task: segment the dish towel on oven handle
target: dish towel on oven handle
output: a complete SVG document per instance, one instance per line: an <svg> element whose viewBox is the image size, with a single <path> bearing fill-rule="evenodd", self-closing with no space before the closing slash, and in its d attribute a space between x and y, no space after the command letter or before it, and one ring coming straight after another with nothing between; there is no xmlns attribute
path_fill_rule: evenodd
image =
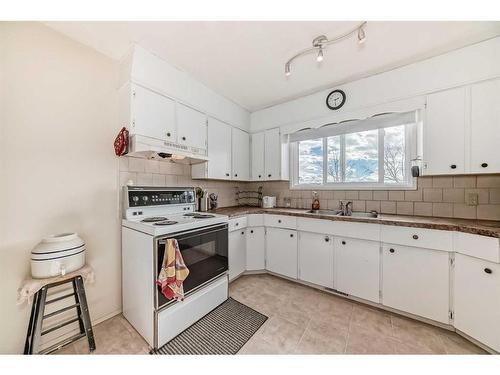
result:
<svg viewBox="0 0 500 375"><path fill-rule="evenodd" d="M189 270L186 266L180 251L178 243L176 239L167 239L165 247L165 251L161 269L157 279L156 284L161 287L162 294L169 300L174 299L181 302L184 298L183 281L189 276Z"/></svg>

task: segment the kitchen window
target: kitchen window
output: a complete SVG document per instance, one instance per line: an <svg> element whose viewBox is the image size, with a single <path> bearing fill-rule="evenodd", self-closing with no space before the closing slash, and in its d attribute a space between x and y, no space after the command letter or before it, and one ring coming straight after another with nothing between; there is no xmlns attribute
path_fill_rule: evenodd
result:
<svg viewBox="0 0 500 375"><path fill-rule="evenodd" d="M385 114L367 119L327 125L320 128L303 130L290 135L292 158L292 177L291 182L292 188L317 189L330 189L334 188L349 189L410 189L415 188L414 178L411 177L411 170L412 160L416 159L417 111L403 113Z"/></svg>

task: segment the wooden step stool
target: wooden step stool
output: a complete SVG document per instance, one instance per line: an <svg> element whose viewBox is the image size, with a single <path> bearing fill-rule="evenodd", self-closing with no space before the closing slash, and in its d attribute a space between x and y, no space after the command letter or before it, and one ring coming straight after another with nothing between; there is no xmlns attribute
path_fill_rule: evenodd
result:
<svg viewBox="0 0 500 375"><path fill-rule="evenodd" d="M35 294L25 343L24 354L49 354L85 336L87 337L89 345L89 351L92 352L96 349L93 333L86 297L82 276L78 276L80 275L58 282L51 283L44 286ZM38 347L42 336L78 321L80 332L53 345L39 352ZM64 321L44 330L42 328L44 319L49 318L75 308L77 313L77 317ZM71 283L73 288L73 292L47 301L47 295L48 289L65 284ZM69 298L73 296L75 303L45 315L44 314L46 305Z"/></svg>

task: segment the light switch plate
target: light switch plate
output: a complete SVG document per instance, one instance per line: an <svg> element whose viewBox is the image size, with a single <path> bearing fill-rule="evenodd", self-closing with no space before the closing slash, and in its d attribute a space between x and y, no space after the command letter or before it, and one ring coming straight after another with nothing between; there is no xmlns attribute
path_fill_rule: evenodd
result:
<svg viewBox="0 0 500 375"><path fill-rule="evenodd" d="M467 205L472 206L477 206L478 204L478 193L472 193L472 192L467 194L467 197L466 201Z"/></svg>

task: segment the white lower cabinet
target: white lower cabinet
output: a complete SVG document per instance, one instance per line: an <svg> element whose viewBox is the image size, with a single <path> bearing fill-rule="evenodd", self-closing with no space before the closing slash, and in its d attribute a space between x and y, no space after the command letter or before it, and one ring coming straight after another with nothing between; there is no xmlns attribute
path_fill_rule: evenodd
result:
<svg viewBox="0 0 500 375"><path fill-rule="evenodd" d="M459 330L499 352L500 352L500 264L489 262L476 258L460 254L456 254L455 260L454 289L454 326Z"/></svg>
<svg viewBox="0 0 500 375"><path fill-rule="evenodd" d="M266 269L272 272L292 278L297 279L298 256L297 251L297 232L294 230L268 227L266 233Z"/></svg>
<svg viewBox="0 0 500 375"><path fill-rule="evenodd" d="M379 242L347 238L335 238L334 245L335 253L334 257L335 273L335 289L341 292L357 297L374 302L379 303L380 260L380 246Z"/></svg>
<svg viewBox="0 0 500 375"><path fill-rule="evenodd" d="M334 277L333 240L331 236L305 232L299 232L298 247L299 279L308 282L330 288L333 288Z"/></svg>
<svg viewBox="0 0 500 375"><path fill-rule="evenodd" d="M240 229L229 232L228 239L228 256L229 276L229 280L231 281L245 271L246 263L246 229Z"/></svg>
<svg viewBox="0 0 500 375"><path fill-rule="evenodd" d="M449 324L449 281L450 259L449 252L390 244L384 244L382 254L382 301L383 305L440 322Z"/></svg>
<svg viewBox="0 0 500 375"><path fill-rule="evenodd" d="M265 227L247 227L246 230L246 270L250 271L265 270Z"/></svg>

